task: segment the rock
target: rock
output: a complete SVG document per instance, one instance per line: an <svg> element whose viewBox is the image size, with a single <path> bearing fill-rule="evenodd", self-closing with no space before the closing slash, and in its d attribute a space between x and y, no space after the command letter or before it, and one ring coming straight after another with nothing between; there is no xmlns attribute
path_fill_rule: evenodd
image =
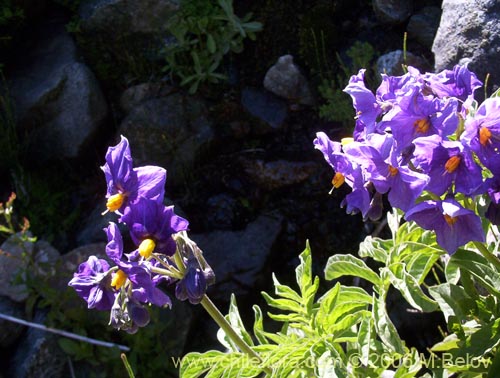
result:
<svg viewBox="0 0 500 378"><path fill-rule="evenodd" d="M456 64L468 64L468 68L476 74L482 82L488 73L490 74L489 82L496 86L500 85L500 67L498 63L500 56L500 25L497 21L500 17L500 3L493 0L480 0L472 2L465 0L443 0L441 21L432 48L435 59L435 70L451 69Z"/></svg>
<svg viewBox="0 0 500 378"><path fill-rule="evenodd" d="M411 16L407 26L408 37L414 39L423 46L429 49L431 48L440 22L441 11L439 7L431 6L423 8Z"/></svg>
<svg viewBox="0 0 500 378"><path fill-rule="evenodd" d="M376 15L383 22L389 24L400 24L406 21L410 16L412 12L413 8L413 0L372 0L373 7Z"/></svg>
<svg viewBox="0 0 500 378"><path fill-rule="evenodd" d="M11 236L0 246L0 296L5 296L16 302L22 302L28 298L28 291L24 281L26 277L24 270L27 266L27 262L33 255L34 247L34 243L28 240L19 233Z"/></svg>
<svg viewBox="0 0 500 378"><path fill-rule="evenodd" d="M56 268L56 264L60 257L60 254L58 250L54 248L51 244L44 240L40 240L35 243L34 253L35 257L35 262L34 266L35 270L34 273L38 278L44 278L54 276L57 272Z"/></svg>
<svg viewBox="0 0 500 378"><path fill-rule="evenodd" d="M206 216L211 228L218 229L232 229L238 218L238 200L227 194L217 194L217 195L210 197L207 202L206 211Z"/></svg>
<svg viewBox="0 0 500 378"><path fill-rule="evenodd" d="M36 156L36 163L40 164L52 159L77 158L86 144L90 142L107 115L107 105L96 78L86 65L77 61L76 47L70 35L61 28L46 26L46 30L37 35L38 39L33 50L29 52L13 73L9 81L10 93L14 101L19 126L28 136L30 143L28 147L31 156Z"/></svg>
<svg viewBox="0 0 500 378"><path fill-rule="evenodd" d="M148 83L150 82L140 84L127 88L123 93L120 98L120 105L122 109L127 113L131 112L133 109L143 102L150 99L167 96L169 94L173 91L172 87L164 85L160 83Z"/></svg>
<svg viewBox="0 0 500 378"><path fill-rule="evenodd" d="M10 348L16 341L22 333L23 329L23 326L17 323L2 319L0 319L0 348ZM6 297L0 296L0 313L6 315L22 319L24 315L23 306L19 303L13 301Z"/></svg>
<svg viewBox="0 0 500 378"><path fill-rule="evenodd" d="M254 289L255 285L276 240L282 229L282 217L278 215L261 215L241 231L214 231L202 234L191 234L190 237L196 242L203 252L206 259L215 272L216 283L208 289L209 296L214 299L227 301L231 292L237 295L246 295Z"/></svg>
<svg viewBox="0 0 500 378"><path fill-rule="evenodd" d="M37 378L42 377L61 378L65 377L64 371L64 367L67 361L67 357L58 346L58 340L60 336L30 327L28 327L26 334L21 340L14 353L8 376L14 378ZM46 313L37 310L33 320L34 323L43 324L46 318Z"/></svg>
<svg viewBox="0 0 500 378"><path fill-rule="evenodd" d="M417 68L423 72L428 71L427 63L421 58L409 52L406 52L406 60L405 62L403 50L396 50L383 55L378 58L376 65L379 73L385 73L390 76L398 76L404 74L403 67L402 69L403 64Z"/></svg>
<svg viewBox="0 0 500 378"><path fill-rule="evenodd" d="M269 92L252 88L244 88L241 93L241 102L245 110L255 117L265 122L265 125L254 125L260 129L255 131L262 134L274 131L282 130L288 111L286 103L275 95Z"/></svg>
<svg viewBox="0 0 500 378"><path fill-rule="evenodd" d="M281 160L266 162L260 159L256 160L244 159L242 163L245 173L249 176L250 180L263 189L271 191L302 182L308 178L312 174L318 170L317 164L312 162L296 162Z"/></svg>
<svg viewBox="0 0 500 378"><path fill-rule="evenodd" d="M268 90L278 96L297 103L311 106L315 104L308 82L304 75L302 75L299 69L294 63L292 55L284 55L279 58L276 64L269 69L265 76L263 86Z"/></svg>
<svg viewBox="0 0 500 378"><path fill-rule="evenodd" d="M102 230L112 221L117 222L117 215L110 212L102 215L106 208L106 200L103 192L102 196L102 200L89 215L86 219L82 220L82 224L76 238L77 245L83 246L86 245L99 242L106 242L107 240L106 233Z"/></svg>
<svg viewBox="0 0 500 378"><path fill-rule="evenodd" d="M145 101L133 109L122 122L118 131L129 139L135 166L150 164L158 165L166 168L168 173L167 181L173 185L182 184L187 172L192 169L195 162L208 150L214 138L214 133L210 123L207 118L207 110L203 102L193 97L186 97L177 92L169 96Z"/></svg>

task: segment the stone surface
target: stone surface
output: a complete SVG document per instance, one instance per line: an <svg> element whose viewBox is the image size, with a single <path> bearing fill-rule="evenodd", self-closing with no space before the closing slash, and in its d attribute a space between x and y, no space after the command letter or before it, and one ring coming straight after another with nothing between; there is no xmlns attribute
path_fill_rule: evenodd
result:
<svg viewBox="0 0 500 378"><path fill-rule="evenodd" d="M145 101L133 109L122 122L119 128L119 134L125 135L129 140L135 166L150 164L166 167L168 173L167 181L175 184L182 183L197 160L201 158L202 154L208 150L214 138L214 133L210 123L207 118L207 110L203 102L193 97L186 97L178 92L169 96Z"/></svg>
<svg viewBox="0 0 500 378"><path fill-rule="evenodd" d="M377 71L380 73L385 73L390 76L392 75L397 76L404 74L402 66L405 64L418 68L421 72L425 72L429 70L429 68L425 61L421 58L415 55L410 52L406 52L406 61L404 58L404 54L403 50L396 50L383 55L379 57L376 64L377 66Z"/></svg>
<svg viewBox="0 0 500 378"><path fill-rule="evenodd" d="M22 333L24 327L17 323L2 319L0 319L0 348L10 348L16 341ZM24 315L23 307L22 304L13 301L6 297L0 296L0 313L6 315L22 319ZM1 356L0 359L1 362Z"/></svg>
<svg viewBox="0 0 500 378"><path fill-rule="evenodd" d="M21 238L21 234L14 234L7 239L0 247L0 295L5 296L16 302L23 302L28 296L28 291L26 286L23 282L25 275L23 271L27 266L27 262L33 255L34 247L34 243Z"/></svg>
<svg viewBox="0 0 500 378"><path fill-rule="evenodd" d="M175 89L171 87L160 83L151 83L142 83L128 88L124 91L120 97L120 105L122 109L127 113L131 112L135 107L148 100L155 98L167 96L169 94Z"/></svg>
<svg viewBox="0 0 500 378"><path fill-rule="evenodd" d="M444 0L442 4L442 14L440 23L432 49L435 59L435 70L451 69L456 64L468 64L468 68L476 74L479 80L483 81L488 73L490 74L489 82L496 88L500 83L500 66L498 62L500 58L500 24L498 20L500 16L500 3L494 0L479 0L475 1L461 0Z"/></svg>
<svg viewBox="0 0 500 378"><path fill-rule="evenodd" d="M76 47L70 35L61 27L48 25L36 37L33 48L18 66L9 81L10 92L14 101L19 127L28 135L29 149L32 156L36 156L36 162L41 163L52 159L77 158L86 144L90 143L107 114L107 105L96 78L86 65L78 61Z"/></svg>
<svg viewBox="0 0 500 378"><path fill-rule="evenodd" d="M318 169L317 164L312 162L295 162L283 160L279 160L267 162L259 159L255 160L248 159L244 159L242 163L245 173L249 176L250 180L260 187L267 190L274 190L285 187L290 185L297 184L305 180Z"/></svg>
<svg viewBox="0 0 500 378"><path fill-rule="evenodd" d="M249 293L254 287L275 242L282 229L282 217L278 215L261 215L241 231L216 231L200 234L191 234L190 237L198 244L215 273L216 283L208 289L208 293L211 298L227 301L229 294L244 295Z"/></svg>
<svg viewBox="0 0 500 378"><path fill-rule="evenodd" d="M431 49L440 21L441 11L439 7L431 6L423 8L411 16L407 26L408 37L414 39L426 48Z"/></svg>
<svg viewBox="0 0 500 378"><path fill-rule="evenodd" d="M300 71L299 67L295 64L292 55L284 55L279 58L276 64L269 69L265 76L263 84L265 88L276 95L296 103L307 105L314 105L315 102L306 78Z"/></svg>
<svg viewBox="0 0 500 378"><path fill-rule="evenodd" d="M282 129L288 112L286 103L281 99L269 92L263 90L252 88L244 88L241 93L241 102L245 110L255 117L263 121L267 127L263 125L255 125L255 128L259 128L259 130L253 130L259 132L262 134Z"/></svg>
<svg viewBox="0 0 500 378"><path fill-rule="evenodd" d="M376 15L382 22L390 24L400 24L406 21L410 16L412 12L413 8L413 0L372 0L373 7Z"/></svg>
<svg viewBox="0 0 500 378"><path fill-rule="evenodd" d="M12 359L8 376L14 378L38 378L42 377L61 378L65 377L64 370L64 366L67 362L67 358L57 344L60 336L30 327L28 327L26 333L17 346ZM32 321L39 324L43 324L46 318L46 313L37 310Z"/></svg>

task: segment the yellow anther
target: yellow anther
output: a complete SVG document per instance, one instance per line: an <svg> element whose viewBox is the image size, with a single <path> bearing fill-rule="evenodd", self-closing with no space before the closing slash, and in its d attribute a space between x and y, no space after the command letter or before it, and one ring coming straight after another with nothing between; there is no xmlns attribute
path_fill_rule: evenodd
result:
<svg viewBox="0 0 500 378"><path fill-rule="evenodd" d="M122 205L125 199L125 197L122 193L118 193L114 195L113 195L108 198L106 206L109 211L112 212L116 211L121 208Z"/></svg>
<svg viewBox="0 0 500 378"><path fill-rule="evenodd" d="M119 270L114 273L114 274L111 281L111 286L115 287L117 290L121 288L126 281L127 280L127 276L126 273L121 270Z"/></svg>
<svg viewBox="0 0 500 378"><path fill-rule="evenodd" d="M456 223L457 219L456 217L453 217L446 214L444 214L444 218L446 222L450 227L452 226Z"/></svg>
<svg viewBox="0 0 500 378"><path fill-rule="evenodd" d="M424 133L428 132L429 128L430 128L431 124L428 118L423 118L425 119L419 119L414 122L414 125L416 132L420 133Z"/></svg>
<svg viewBox="0 0 500 378"><path fill-rule="evenodd" d="M346 137L341 139L341 145L344 146L350 144L352 142L354 142L354 138L350 137Z"/></svg>
<svg viewBox="0 0 500 378"><path fill-rule="evenodd" d="M390 176L394 176L399 172L398 169L398 168L391 166L393 165L388 165L390 166L388 167Z"/></svg>
<svg viewBox="0 0 500 378"><path fill-rule="evenodd" d="M480 144L484 146L490 141L492 134L490 130L486 127L483 126L479 131L479 140Z"/></svg>
<svg viewBox="0 0 500 378"><path fill-rule="evenodd" d="M332 185L333 183L334 188L338 188L343 185L343 184L345 181L345 176L339 172L336 172L332 180Z"/></svg>
<svg viewBox="0 0 500 378"><path fill-rule="evenodd" d="M153 240L148 238L148 239L143 240L140 244L138 248L139 254L145 258L149 258L153 252L155 248L156 244Z"/></svg>
<svg viewBox="0 0 500 378"><path fill-rule="evenodd" d="M449 173L453 173L458 167L461 161L461 157L457 155L450 157L445 164L445 170Z"/></svg>

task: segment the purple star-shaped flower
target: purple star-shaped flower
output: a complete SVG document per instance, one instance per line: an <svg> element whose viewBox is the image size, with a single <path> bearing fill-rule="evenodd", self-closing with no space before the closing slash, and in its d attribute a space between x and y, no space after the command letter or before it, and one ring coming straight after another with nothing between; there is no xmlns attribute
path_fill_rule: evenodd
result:
<svg viewBox="0 0 500 378"><path fill-rule="evenodd" d="M414 161L415 165L430 177L430 181L426 188L428 190L439 196L447 192L455 183L455 192L459 192L468 195L472 195L482 184L482 176L481 169L475 162L469 148L461 143L454 141L444 141L437 135L418 138L414 140Z"/></svg>
<svg viewBox="0 0 500 378"><path fill-rule="evenodd" d="M175 253L176 244L171 236L177 232L187 230L189 224L187 220L175 214L173 206L166 206L153 200L140 196L133 206L126 208L121 220L128 225L132 239L137 246L147 239L154 242L154 251L171 256Z"/></svg>
<svg viewBox="0 0 500 378"><path fill-rule="evenodd" d="M166 176L166 170L160 167L152 166L146 166L133 169L133 165L128 140L122 136L119 144L113 147L109 147L106 156L106 164L100 168L104 171L107 184L107 191L106 198L108 198L107 206L109 211L118 211L122 212L127 205L134 202L140 196L142 196L159 201L163 201Z"/></svg>
<svg viewBox="0 0 500 378"><path fill-rule="evenodd" d="M109 258L119 267L119 271L123 272L128 280L132 283L132 296L136 301L144 303L151 303L161 307L168 305L171 306L171 302L169 297L154 285L152 275L148 268L148 264L145 262L140 263L136 262L127 261L123 259L123 240L117 225L111 222L105 230L108 238L108 242L106 246L106 252Z"/></svg>
<svg viewBox="0 0 500 378"><path fill-rule="evenodd" d="M434 201L432 200L424 201L416 205L406 213L405 219L409 221L415 221L418 225L427 230L433 230L436 234L438 244L451 255L461 246L471 241L485 242L485 238L480 218L473 211L463 208L457 201L450 199L442 201Z"/></svg>
<svg viewBox="0 0 500 378"><path fill-rule="evenodd" d="M469 145L472 150L476 153L482 163L495 174L500 174L500 97L493 97L485 100L479 107L473 118L467 119L465 123L465 130L461 137L462 142Z"/></svg>
<svg viewBox="0 0 500 378"><path fill-rule="evenodd" d="M90 256L87 261L80 264L77 271L71 281L67 284L74 288L78 295L86 301L89 309L94 308L98 310L110 310L114 302L116 294L111 285L111 281L110 266L106 261L95 256Z"/></svg>

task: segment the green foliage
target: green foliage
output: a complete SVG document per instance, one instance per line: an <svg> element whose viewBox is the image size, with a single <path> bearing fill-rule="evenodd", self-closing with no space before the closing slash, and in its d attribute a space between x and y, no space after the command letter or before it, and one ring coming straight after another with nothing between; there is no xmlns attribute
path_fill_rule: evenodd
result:
<svg viewBox="0 0 500 378"><path fill-rule="evenodd" d="M259 22L251 21L253 15L249 12L241 19L234 14L232 0L207 1L203 0L182 0L180 10L169 22L168 29L175 38L175 42L168 44L163 51L166 62L164 70L180 80L181 86L189 86L189 93L195 93L198 89L199 85L203 83L215 83L225 79L224 75L218 71L224 57L231 52L240 53L243 49L243 43L246 38L255 40L257 32L261 30L262 26Z"/></svg>
<svg viewBox="0 0 500 378"><path fill-rule="evenodd" d="M369 43L357 41L347 50L348 63L346 64L339 54L336 55L337 63L339 69L324 72L321 76L321 81L318 87L318 91L323 99L323 103L319 107L319 116L327 120L339 122L345 125L351 125L354 114L351 97L342 91L348 83L350 77L352 72L357 72L362 67L369 67L365 74L365 78L368 85L373 84L375 76L375 70L372 62L375 56L375 52L373 48Z"/></svg>

